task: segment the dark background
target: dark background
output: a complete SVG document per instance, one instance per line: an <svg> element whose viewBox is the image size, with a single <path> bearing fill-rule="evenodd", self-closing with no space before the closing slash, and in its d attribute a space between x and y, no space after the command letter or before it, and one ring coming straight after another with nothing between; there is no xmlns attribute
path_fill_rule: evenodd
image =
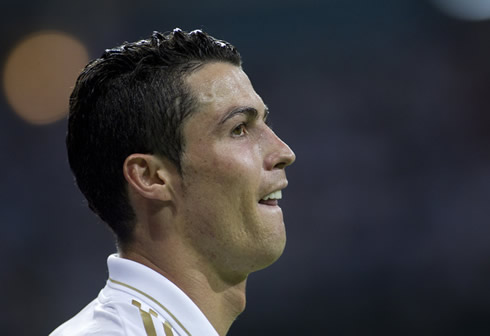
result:
<svg viewBox="0 0 490 336"><path fill-rule="evenodd" d="M297 153L297 162L287 170L290 183L282 202L288 233L288 244L284 255L276 264L249 277L247 309L232 326L229 335L490 335L490 326L490 48L490 21L467 21L448 16L428 1L301 0L265 1L107 1L26 0L1 2L0 63L23 37L41 29L55 29L77 36L89 50L90 58L98 57L105 48L147 37L155 30L168 31L178 26L186 30L200 28L237 46L244 59L244 68L270 109L273 128ZM64 146L66 120L43 126L30 125L14 114L3 95L0 99L0 237L1 335L46 335L92 300L107 281L106 257L115 251L111 233L87 208L71 177Z"/></svg>

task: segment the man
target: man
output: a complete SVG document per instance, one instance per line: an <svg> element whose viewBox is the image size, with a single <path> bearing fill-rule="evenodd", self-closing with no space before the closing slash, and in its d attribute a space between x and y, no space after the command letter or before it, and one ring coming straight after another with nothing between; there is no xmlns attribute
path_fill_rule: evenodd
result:
<svg viewBox="0 0 490 336"><path fill-rule="evenodd" d="M108 258L109 279L97 298L77 315L54 331L51 335L225 335L234 320L245 308L245 286L248 275L273 263L282 253L285 243L285 232L281 209L278 205L282 190L287 186L285 168L295 160L295 155L266 124L269 111L242 70L240 55L231 44L216 39L199 30L189 33L176 29L167 35L155 32L150 39L123 45L105 52L102 57L88 64L78 79L70 100L67 143L69 161L79 187L86 197L90 206L113 230L117 238L118 254Z"/></svg>

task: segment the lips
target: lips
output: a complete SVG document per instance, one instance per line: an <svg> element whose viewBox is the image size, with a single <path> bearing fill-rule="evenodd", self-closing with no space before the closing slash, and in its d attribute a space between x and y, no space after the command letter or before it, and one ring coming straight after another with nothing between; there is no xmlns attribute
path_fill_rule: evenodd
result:
<svg viewBox="0 0 490 336"><path fill-rule="evenodd" d="M277 206L278 204L278 200L268 199L270 200L260 200L259 203L260 204L271 206Z"/></svg>

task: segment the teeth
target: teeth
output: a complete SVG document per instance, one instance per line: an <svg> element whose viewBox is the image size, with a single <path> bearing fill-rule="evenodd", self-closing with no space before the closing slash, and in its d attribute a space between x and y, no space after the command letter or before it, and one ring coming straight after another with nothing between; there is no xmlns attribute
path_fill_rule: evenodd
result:
<svg viewBox="0 0 490 336"><path fill-rule="evenodd" d="M264 200L275 199L277 200L282 199L282 191L280 190L273 192L261 199Z"/></svg>

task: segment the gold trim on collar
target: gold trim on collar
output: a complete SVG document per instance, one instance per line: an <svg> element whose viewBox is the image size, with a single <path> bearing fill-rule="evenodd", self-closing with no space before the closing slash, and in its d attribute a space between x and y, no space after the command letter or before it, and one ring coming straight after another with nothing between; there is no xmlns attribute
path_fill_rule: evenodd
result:
<svg viewBox="0 0 490 336"><path fill-rule="evenodd" d="M164 324L164 331L166 336L174 336L174 335L171 328L170 323L169 325L168 321L165 321Z"/></svg>
<svg viewBox="0 0 490 336"><path fill-rule="evenodd" d="M188 336L192 336L191 335L178 319L164 306L158 301L151 296L140 290L134 287L119 281L109 278L109 282L110 281L114 283L128 288L135 291L140 294L143 295L154 302L155 303L171 316L174 321L186 332Z"/></svg>
<svg viewBox="0 0 490 336"><path fill-rule="evenodd" d="M151 315L158 317L157 313L150 309L149 312L144 311L141 306L141 303L136 300L132 299L132 304L137 307L138 307L141 316L145 331L147 336L156 336L156 332Z"/></svg>

